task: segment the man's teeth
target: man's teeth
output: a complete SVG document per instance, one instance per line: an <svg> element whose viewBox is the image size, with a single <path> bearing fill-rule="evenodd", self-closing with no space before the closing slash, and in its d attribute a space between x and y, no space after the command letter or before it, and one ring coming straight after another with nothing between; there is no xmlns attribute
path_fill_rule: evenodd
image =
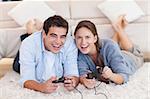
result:
<svg viewBox="0 0 150 99"><path fill-rule="evenodd" d="M61 46L55 45L52 46L58 48Z"/></svg>

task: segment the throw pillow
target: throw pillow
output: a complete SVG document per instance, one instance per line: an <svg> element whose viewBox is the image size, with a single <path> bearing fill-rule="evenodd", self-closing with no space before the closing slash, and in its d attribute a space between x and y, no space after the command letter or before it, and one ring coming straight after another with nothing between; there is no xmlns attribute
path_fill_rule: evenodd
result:
<svg viewBox="0 0 150 99"><path fill-rule="evenodd" d="M41 20L43 21L49 17L55 15L55 11L54 11L50 8L48 8L50 7L43 2L41 1L35 2L37 1L22 1L22 2L18 4L18 5L8 12L8 15L14 19L18 24L22 26L30 19L36 18Z"/></svg>
<svg viewBox="0 0 150 99"><path fill-rule="evenodd" d="M115 20L121 15L125 15L126 20L129 22L131 22L139 18L143 15L144 15L143 11L141 9L134 0L125 0L127 1L123 0L109 0L105 1L99 4L98 7L107 18L108 16L108 20L109 18L111 22L117 21Z"/></svg>

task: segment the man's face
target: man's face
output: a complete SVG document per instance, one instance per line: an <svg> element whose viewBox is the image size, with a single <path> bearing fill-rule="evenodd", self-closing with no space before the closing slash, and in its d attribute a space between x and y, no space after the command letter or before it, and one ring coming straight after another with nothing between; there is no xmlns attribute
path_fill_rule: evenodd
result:
<svg viewBox="0 0 150 99"><path fill-rule="evenodd" d="M66 32L67 32L66 28L60 27L55 27L57 26L53 27L50 27L47 36L44 32L43 35L43 40L45 48L45 49L54 53L58 53L64 44L66 37Z"/></svg>

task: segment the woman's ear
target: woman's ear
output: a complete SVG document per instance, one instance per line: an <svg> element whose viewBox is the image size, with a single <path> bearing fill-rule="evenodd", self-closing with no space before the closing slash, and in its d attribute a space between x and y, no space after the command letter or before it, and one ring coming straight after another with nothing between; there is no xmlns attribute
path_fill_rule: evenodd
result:
<svg viewBox="0 0 150 99"><path fill-rule="evenodd" d="M96 43L98 39L98 36L96 34L94 37L94 43Z"/></svg>

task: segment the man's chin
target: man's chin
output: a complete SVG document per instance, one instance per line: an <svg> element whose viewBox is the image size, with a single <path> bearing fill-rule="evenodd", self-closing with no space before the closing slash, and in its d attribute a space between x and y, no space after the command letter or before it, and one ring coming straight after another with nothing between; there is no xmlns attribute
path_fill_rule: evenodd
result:
<svg viewBox="0 0 150 99"><path fill-rule="evenodd" d="M50 51L54 53L59 53L60 51L60 47L59 49L54 49Z"/></svg>
<svg viewBox="0 0 150 99"><path fill-rule="evenodd" d="M60 52L60 50L58 51L51 51L52 53L56 53L55 54Z"/></svg>

